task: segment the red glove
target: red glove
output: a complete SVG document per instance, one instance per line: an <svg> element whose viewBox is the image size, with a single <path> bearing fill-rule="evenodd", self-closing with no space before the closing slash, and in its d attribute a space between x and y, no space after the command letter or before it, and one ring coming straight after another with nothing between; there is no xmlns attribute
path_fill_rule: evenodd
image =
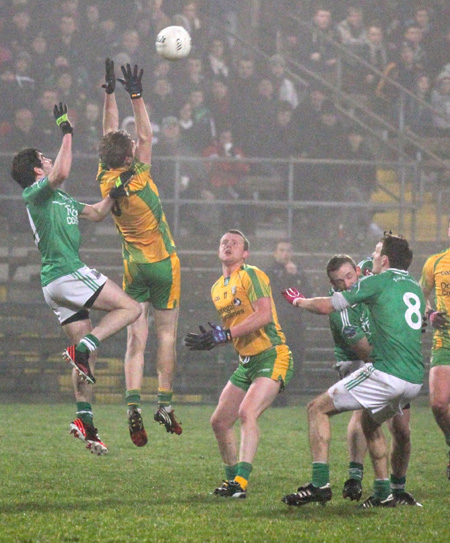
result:
<svg viewBox="0 0 450 543"><path fill-rule="evenodd" d="M287 301L288 302L293 305L296 306L296 301L299 299L305 299L305 296L299 292L296 288L288 288L284 290L283 289L282 294Z"/></svg>
<svg viewBox="0 0 450 543"><path fill-rule="evenodd" d="M447 330L449 327L449 322L447 321L446 312L444 311L439 311L429 310L426 315L431 325L434 329L441 330Z"/></svg>

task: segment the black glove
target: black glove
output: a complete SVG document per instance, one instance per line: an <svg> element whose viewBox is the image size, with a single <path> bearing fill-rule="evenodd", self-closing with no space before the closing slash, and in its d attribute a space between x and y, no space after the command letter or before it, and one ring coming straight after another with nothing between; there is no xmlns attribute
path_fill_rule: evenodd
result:
<svg viewBox="0 0 450 543"><path fill-rule="evenodd" d="M127 63L126 68L122 65L121 68L124 78L125 79L117 78L117 80L123 85L125 89L129 94L132 99L136 99L141 98L142 94L142 81L143 69L141 68L138 74L138 66L135 64L132 72L131 65Z"/></svg>
<svg viewBox="0 0 450 543"><path fill-rule="evenodd" d="M203 326L199 326L201 334L189 333L184 340L185 345L191 350L210 350L219 345L229 342L232 338L230 330L208 322L212 330L206 331Z"/></svg>
<svg viewBox="0 0 450 543"><path fill-rule="evenodd" d="M108 58L105 61L105 82L102 86L105 90L106 94L110 94L114 93L116 84L116 80L114 68L114 61Z"/></svg>
<svg viewBox="0 0 450 543"><path fill-rule="evenodd" d="M114 188L112 188L109 194L109 198L116 199L122 197L129 196L129 192L127 187L132 177L136 172L132 169L131 169L124 172L116 179Z"/></svg>
<svg viewBox="0 0 450 543"><path fill-rule="evenodd" d="M67 116L68 109L66 104L59 103L59 106L55 104L53 112L57 124L61 129L64 135L69 133L73 135L73 128L68 119L68 114Z"/></svg>

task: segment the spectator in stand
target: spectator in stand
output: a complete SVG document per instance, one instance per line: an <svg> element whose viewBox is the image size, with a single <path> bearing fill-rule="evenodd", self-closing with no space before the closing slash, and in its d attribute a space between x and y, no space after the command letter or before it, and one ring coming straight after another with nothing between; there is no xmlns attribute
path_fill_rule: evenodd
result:
<svg viewBox="0 0 450 543"><path fill-rule="evenodd" d="M29 109L24 107L21 107L13 111L13 123L10 131L2 138L1 149L3 151L15 151L27 147L32 147L36 141L41 141L39 132L35 124L33 112Z"/></svg>
<svg viewBox="0 0 450 543"><path fill-rule="evenodd" d="M80 136L74 142L74 149L82 153L98 155L98 144L102 136L102 112L99 105L96 101L87 101L78 121L77 126L77 132Z"/></svg>
<svg viewBox="0 0 450 543"><path fill-rule="evenodd" d="M367 39L362 48L361 57L374 68L383 73L388 63L388 52L387 47L384 41L384 35L382 27L373 23L367 30ZM363 86L362 91L367 93L369 96L373 94L380 77L376 73L365 67L361 67L361 71L363 75L362 80Z"/></svg>
<svg viewBox="0 0 450 543"><path fill-rule="evenodd" d="M33 108L35 122L35 126L39 128L40 134L39 143L40 147L45 149L50 153L57 153L61 144L60 135L53 129L54 117L54 106L58 101L58 92L52 87L42 89L36 102Z"/></svg>
<svg viewBox="0 0 450 543"><path fill-rule="evenodd" d="M436 37L436 32L435 25L432 23L430 10L427 6L419 4L414 10L414 14L413 18L406 21L405 27L416 26L422 31L422 39L421 44L425 51L427 57L428 57L428 53Z"/></svg>
<svg viewBox="0 0 450 543"><path fill-rule="evenodd" d="M347 202L368 203L377 186L377 170L374 162L375 158L363 132L359 127L353 126L346 132L346 140L343 146L341 158L349 161L360 162L373 162L369 164L348 163L342 167L340 188L341 192L341 199ZM343 227L343 232L349 234L352 239L356 238L363 244L367 244L367 235L371 232L375 231L372 219L373 212L365 208L343 208L338 221ZM377 231L377 235L381 232Z"/></svg>
<svg viewBox="0 0 450 543"><path fill-rule="evenodd" d="M171 22L170 18L163 8L162 9L163 0L143 0L141 3L142 15L150 18L152 32L151 30L151 44L155 43L158 33L164 28L170 26Z"/></svg>
<svg viewBox="0 0 450 543"><path fill-rule="evenodd" d="M390 119L398 117L399 101L401 98L399 89L388 81L387 82L386 75L410 91L413 90L417 76L424 71L422 66L414 61L414 53L410 47L403 45L400 51L400 55L398 61L390 62L386 67L381 78L377 85L375 92L378 104L378 112Z"/></svg>
<svg viewBox="0 0 450 543"><path fill-rule="evenodd" d="M182 8L180 13L176 13L172 18L172 24L181 26L187 30L191 37L193 46L199 51L201 51L202 45L205 41L206 37L203 23L199 14L198 2L188 0L183 2Z"/></svg>
<svg viewBox="0 0 450 543"><path fill-rule="evenodd" d="M329 79L334 80L336 74L337 52L335 47L331 40L338 41L339 37L333 24L331 11L322 6L318 6L311 21L306 25L302 22L297 42L298 46L297 57L299 62L306 65L311 70Z"/></svg>
<svg viewBox="0 0 450 543"><path fill-rule="evenodd" d="M188 100L192 108L192 117L198 131L199 139L194 149L199 152L208 145L215 139L214 125L211 113L205 102L205 94L202 88L198 88L192 90L189 96Z"/></svg>
<svg viewBox="0 0 450 543"><path fill-rule="evenodd" d="M75 18L70 15L60 15L58 22L52 30L52 35L50 43L49 54L52 59L62 56L68 59L71 66L81 66L85 55L85 45L83 41L82 35L78 32Z"/></svg>
<svg viewBox="0 0 450 543"><path fill-rule="evenodd" d="M444 136L450 136L450 73L444 72L439 75L431 94L431 105L440 115L433 114L433 124L438 134Z"/></svg>
<svg viewBox="0 0 450 543"><path fill-rule="evenodd" d="M337 24L336 29L340 39L340 42L351 52L356 55L360 56L364 45L367 41L367 32L364 23L362 7L355 5L349 5L347 8L347 17L338 24Z"/></svg>
<svg viewBox="0 0 450 543"><path fill-rule="evenodd" d="M131 63L141 66L148 66L152 59L145 52L138 33L134 28L130 28L123 31L119 45L114 49L113 56L116 57L123 54L127 55Z"/></svg>
<svg viewBox="0 0 450 543"><path fill-rule="evenodd" d="M230 92L232 103L234 104L236 117L233 126L233 133L236 144L240 146L244 146L249 136L249 127L246 118L250 106L256 100L258 79L256 75L255 62L251 57L245 56L238 59L235 68L230 77Z"/></svg>
<svg viewBox="0 0 450 543"><path fill-rule="evenodd" d="M429 135L433 135L433 115L431 109L421 102L424 102L431 107L431 81L429 75L423 72L418 74L415 85L413 89L415 96L421 100L420 102L409 96L406 97L405 112L405 126L417 134L425 136Z"/></svg>
<svg viewBox="0 0 450 543"><path fill-rule="evenodd" d="M306 332L306 324L305 319L285 303L282 295L282 291L289 287L286 285L294 285L300 292L312 294L312 290L306 274L293 259L293 251L291 242L288 240L278 240L273 253L273 263L267 270L272 289L273 298L277 308L277 312L279 321L288 343L295 358L296 366L292 382L299 387L301 384L301 376L300 371L304 360ZM293 391L298 393L298 390Z"/></svg>
<svg viewBox="0 0 450 543"><path fill-rule="evenodd" d="M208 81L217 76L221 76L227 78L230 76L230 70L231 62L226 50L225 40L213 36L209 43L205 53L204 69L205 76Z"/></svg>
<svg viewBox="0 0 450 543"><path fill-rule="evenodd" d="M282 55L276 54L269 59L269 66L272 82L274 86L276 97L277 95L278 100L289 102L294 109L299 105L299 96L295 84L286 74L286 62Z"/></svg>
<svg viewBox="0 0 450 543"><path fill-rule="evenodd" d="M215 77L211 82L211 89L208 101L208 106L211 113L214 125L214 130L216 134L221 133L225 127L233 123L234 115L234 109L230 97L228 79L221 77Z"/></svg>
<svg viewBox="0 0 450 543"><path fill-rule="evenodd" d="M421 64L424 68L427 64L428 59L427 58L426 52L422 44L423 38L423 30L419 25L415 24L411 24L404 30L402 45L408 47L412 50L413 54L413 59L416 64Z"/></svg>
<svg viewBox="0 0 450 543"><path fill-rule="evenodd" d="M206 175L202 162L180 161L179 166L179 178L176 174L177 168L175 161L162 159L159 157L194 157L195 153L186 144L182 139L179 122L177 118L173 116L163 118L159 140L153 147L152 168L152 177L158 180L158 186L161 198L174 198L175 188L175 183L178 183L179 197L197 199L206 183ZM189 229L192 234L202 227L202 213L193 213L193 207L181 210L181 219L182 225ZM165 212L170 222L173 212L171 205L165 205Z"/></svg>
<svg viewBox="0 0 450 543"><path fill-rule="evenodd" d="M293 129L293 140L292 145L296 155L300 156L306 152L306 148L309 140L310 134L314 132L316 126L320 120L320 114L323 106L327 99L325 88L319 83L312 82L309 86L306 97L293 112L291 122Z"/></svg>
<svg viewBox="0 0 450 543"><path fill-rule="evenodd" d="M52 62L48 52L48 42L42 31L40 31L32 38L31 47L29 51L31 56L30 76L35 80L36 90L41 90L48 82L52 68Z"/></svg>
<svg viewBox="0 0 450 543"><path fill-rule="evenodd" d="M201 154L200 153L205 146L200 144L205 141L207 145L212 141L211 127L203 123L195 122L193 115L193 109L191 104L188 100L181 107L178 114L182 141L187 144L190 149L195 153Z"/></svg>
<svg viewBox="0 0 450 543"><path fill-rule="evenodd" d="M270 147L267 141L262 136L275 122L277 108L280 102L275 95L275 90L272 81L269 77L262 77L259 81L257 87L257 95L253 103L249 104L249 109L245 119L248 124L248 139L243 145L244 152L249 156L256 157L264 157L270 155ZM264 173L264 165L254 164L252 170L259 173Z"/></svg>
<svg viewBox="0 0 450 543"><path fill-rule="evenodd" d="M204 163L208 176L208 187L201 192L201 197L207 200L225 200L230 201L230 205L221 205L218 210L208 205L210 213L209 223L212 231L218 226L215 220L219 214L222 229L236 227L254 232L254 219L248 208L242 205L236 205L235 201L245 197L240 184L241 177L249 172L249 166L246 162L230 161L218 161L210 160ZM239 148L234 146L231 128L223 128L219 133L217 142L205 148L202 153L203 157L211 159L224 158L236 159L244 157L243 151Z"/></svg>
<svg viewBox="0 0 450 543"><path fill-rule="evenodd" d="M22 4L20 4L12 8L12 16L5 28L5 34L4 39L13 54L20 52L18 51L30 50L31 41L34 35L33 20L30 6Z"/></svg>
<svg viewBox="0 0 450 543"><path fill-rule="evenodd" d="M427 70L433 82L436 79L445 65L450 63L450 25L441 33L436 33L433 37L432 45L428 49L429 63L427 67Z"/></svg>
<svg viewBox="0 0 450 543"><path fill-rule="evenodd" d="M200 88L206 91L206 81L203 72L203 63L201 57L192 52L183 63L184 71L180 74L178 74L175 82L174 93L179 104L185 97L189 95L192 90Z"/></svg>
<svg viewBox="0 0 450 543"><path fill-rule="evenodd" d="M152 122L160 125L164 117L173 116L176 112L176 101L172 92L172 86L168 79L169 78L157 78L154 82L149 99L151 105L152 117Z"/></svg>
<svg viewBox="0 0 450 543"><path fill-rule="evenodd" d="M76 83L70 69L63 69L56 74L55 84L55 88L58 94L60 100L61 100L65 103L72 103L74 108L71 112L71 117L75 122L84 108L87 97L84 91Z"/></svg>
<svg viewBox="0 0 450 543"><path fill-rule="evenodd" d="M23 51L16 54L11 64L3 64L3 69L0 75L0 93L2 100L1 116L3 120L10 120L12 111L19 106L28 107L32 104L35 96L35 82L31 75L31 56L27 51Z"/></svg>

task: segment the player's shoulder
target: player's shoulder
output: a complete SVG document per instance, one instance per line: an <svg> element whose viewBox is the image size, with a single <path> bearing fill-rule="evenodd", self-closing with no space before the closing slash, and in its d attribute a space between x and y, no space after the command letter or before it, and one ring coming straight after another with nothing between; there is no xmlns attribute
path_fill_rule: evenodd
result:
<svg viewBox="0 0 450 543"><path fill-rule="evenodd" d="M438 263L444 259L449 259L450 261L450 249L448 248L446 249L441 251L437 253L431 255L427 258L425 262L424 267L433 266Z"/></svg>
<svg viewBox="0 0 450 543"><path fill-rule="evenodd" d="M263 271L259 268L257 266L248 264L245 264L241 266L240 271L241 272L246 275L251 279L257 278L257 279L261 280L261 279L267 282L269 282L270 281L268 275Z"/></svg>

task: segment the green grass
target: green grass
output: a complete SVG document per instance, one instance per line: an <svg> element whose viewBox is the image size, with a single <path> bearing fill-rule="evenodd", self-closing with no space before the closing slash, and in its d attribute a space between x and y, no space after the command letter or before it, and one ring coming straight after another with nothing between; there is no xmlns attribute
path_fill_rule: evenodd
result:
<svg viewBox="0 0 450 543"><path fill-rule="evenodd" d="M84 449L82 443L67 434L68 424L73 417L74 407L69 405L3 405L0 427L0 543L119 542L123 543L146 542L321 542L325 543L448 542L448 519L450 482L445 477L446 447L424 397L412 407L413 449L407 487L424 506L389 509L358 510L354 504L341 498L342 485L347 475L347 459L345 447L345 430L348 414L337 416L332 420L331 479L334 491L333 500L325 506L311 505L300 508L289 508L279 500L285 494L295 491L297 486L310 480L310 459L304 406L270 409L262 417L260 446L254 466L247 500L226 500L209 494L223 479L221 460L208 422L213 406L197 407L177 406L177 412L183 423L183 436L168 435L164 429L151 421L153 406L144 406L144 414L150 442L139 450L129 440L124 406L95 406L96 420L102 438L111 450L107 456L97 458ZM372 468L367 460L364 484L365 498L371 490Z"/></svg>

